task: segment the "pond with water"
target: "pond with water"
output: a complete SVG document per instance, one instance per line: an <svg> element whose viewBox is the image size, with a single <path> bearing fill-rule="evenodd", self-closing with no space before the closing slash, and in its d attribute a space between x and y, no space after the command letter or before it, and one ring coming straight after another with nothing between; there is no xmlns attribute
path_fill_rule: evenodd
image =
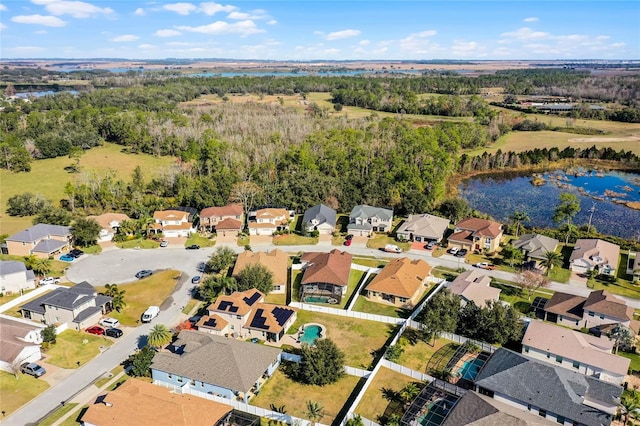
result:
<svg viewBox="0 0 640 426"><path fill-rule="evenodd" d="M625 238L640 238L640 210L634 210L620 202L640 202L640 174L617 171L600 172L580 170L570 173L560 170L555 170L537 175L537 180L543 184L536 186L531 183L534 177L530 175L506 174L486 175L470 178L462 182L458 188L460 196L467 201L472 208L490 215L495 219L508 224L508 217L515 211L525 211L532 220L526 226L543 227L555 227L559 225L552 221L553 212L559 201L558 197L561 192L568 192L576 194L580 200L581 210L572 221L579 225L588 223L591 209L596 205L591 224L600 232Z"/></svg>

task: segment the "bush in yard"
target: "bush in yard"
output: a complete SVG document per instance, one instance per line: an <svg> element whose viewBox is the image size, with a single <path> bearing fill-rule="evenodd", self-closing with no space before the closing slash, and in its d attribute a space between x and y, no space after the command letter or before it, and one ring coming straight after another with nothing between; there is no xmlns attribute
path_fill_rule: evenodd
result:
<svg viewBox="0 0 640 426"><path fill-rule="evenodd" d="M255 288L265 294L267 294L273 290L273 275L271 271L264 266L259 264L255 264L253 265L249 265L240 271L237 277L237 285L239 291L244 291Z"/></svg>
<svg viewBox="0 0 640 426"><path fill-rule="evenodd" d="M390 361L392 362L396 362L400 357L404 351L404 349L399 343L390 347L389 347L385 354L385 358Z"/></svg>
<svg viewBox="0 0 640 426"><path fill-rule="evenodd" d="M316 341L315 346L303 344L300 353L302 357L302 361L293 369L294 379L306 384L322 386L337 382L344 374L344 354L331 339L321 339Z"/></svg>
<svg viewBox="0 0 640 426"><path fill-rule="evenodd" d="M127 359L126 364L131 367L130 374L135 377L150 377L150 367L152 363L154 357L156 353L151 347L145 346L140 350L133 354Z"/></svg>
<svg viewBox="0 0 640 426"><path fill-rule="evenodd" d="M53 344L57 343L56 342L56 335L57 337L56 328L54 325L50 325L46 327L41 331L41 335L44 343Z"/></svg>

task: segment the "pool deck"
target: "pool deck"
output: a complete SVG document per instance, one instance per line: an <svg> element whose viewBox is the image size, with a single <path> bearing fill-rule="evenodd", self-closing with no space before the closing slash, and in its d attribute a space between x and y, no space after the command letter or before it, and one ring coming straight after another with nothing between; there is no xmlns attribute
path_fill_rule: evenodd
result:
<svg viewBox="0 0 640 426"><path fill-rule="evenodd" d="M326 338L326 328L324 325L317 323L306 323L301 326L296 333L292 334L285 334L282 339L278 342L265 342L265 345L276 347L280 347L283 345L289 345L296 348L301 348L301 343L298 339L299 335L303 332L305 326L316 326L320 327L320 335L319 339Z"/></svg>

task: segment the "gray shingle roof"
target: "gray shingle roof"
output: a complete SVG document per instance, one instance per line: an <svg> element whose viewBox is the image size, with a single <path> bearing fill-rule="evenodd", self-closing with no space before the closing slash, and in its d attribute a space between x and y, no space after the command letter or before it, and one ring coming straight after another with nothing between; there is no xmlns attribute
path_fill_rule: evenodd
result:
<svg viewBox="0 0 640 426"><path fill-rule="evenodd" d="M16 273L24 272L27 270L25 264L21 262L17 261L0 261L0 275L8 275Z"/></svg>
<svg viewBox="0 0 640 426"><path fill-rule="evenodd" d="M318 220L319 224L327 223L328 224L335 227L336 223L336 219L337 215L335 210L329 207L322 204L319 204L313 207L312 207L305 212L303 218L302 224L309 223L314 219Z"/></svg>
<svg viewBox="0 0 640 426"><path fill-rule="evenodd" d="M438 240L442 238L450 223L450 219L443 218L428 214L421 214L417 215L409 215L408 219L399 227L397 233L402 234L414 234L414 235Z"/></svg>
<svg viewBox="0 0 640 426"><path fill-rule="evenodd" d="M378 219L386 221L390 220L393 216L393 211L390 209L388 209L366 205L357 205L351 210L350 218L360 217L365 218L377 217Z"/></svg>
<svg viewBox="0 0 640 426"><path fill-rule="evenodd" d="M522 403L531 405L589 426L609 425L612 419L611 415L583 404L585 397L589 400L615 406L622 392L622 387L609 383L569 370L533 360L515 352L499 348L489 359L480 371L475 381L476 385L499 393Z"/></svg>
<svg viewBox="0 0 640 426"><path fill-rule="evenodd" d="M366 222L362 224L357 224L353 223L349 224L348 223L347 230L361 230L370 231L373 229L372 225Z"/></svg>
<svg viewBox="0 0 640 426"><path fill-rule="evenodd" d="M514 247L527 251L529 257L543 259L546 253L555 251L555 250L560 241L549 237L538 234L524 234L516 241L512 243Z"/></svg>
<svg viewBox="0 0 640 426"><path fill-rule="evenodd" d="M81 323L81 322L97 313L102 311L102 307L100 306L96 306L94 307L90 307L83 310L73 319L74 324L75 323Z"/></svg>
<svg viewBox="0 0 640 426"><path fill-rule="evenodd" d="M49 235L61 236L65 237L71 235L70 227L66 226L43 224L38 224L11 236L5 240L7 241L26 242L34 242Z"/></svg>
<svg viewBox="0 0 640 426"><path fill-rule="evenodd" d="M96 290L88 283L84 281L70 288L58 288L21 306L21 309L43 314L45 313L45 305L50 305L67 310L71 310L94 298L96 306L100 307L111 300L111 297L99 295L96 295Z"/></svg>
<svg viewBox="0 0 640 426"><path fill-rule="evenodd" d="M67 245L67 242L51 239L46 240L42 240L31 250L34 252L46 253L48 254L59 250Z"/></svg>
<svg viewBox="0 0 640 426"><path fill-rule="evenodd" d="M162 352L155 355L151 368L158 370L230 389L234 391L247 392L277 359L281 350L263 345L258 345L238 340L190 330L181 330L174 347L184 347L184 352L180 354Z"/></svg>

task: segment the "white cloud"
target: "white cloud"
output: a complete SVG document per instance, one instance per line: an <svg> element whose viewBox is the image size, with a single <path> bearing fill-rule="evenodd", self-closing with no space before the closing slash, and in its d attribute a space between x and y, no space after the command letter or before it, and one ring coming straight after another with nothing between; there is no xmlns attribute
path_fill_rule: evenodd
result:
<svg viewBox="0 0 640 426"><path fill-rule="evenodd" d="M502 33L501 36L504 37L521 40L534 40L547 38L551 35L545 32L535 31L530 28L526 27L522 27L516 31Z"/></svg>
<svg viewBox="0 0 640 426"><path fill-rule="evenodd" d="M24 24L29 24L42 25L50 27L63 27L68 23L57 17L53 16L45 16L36 14L34 15L20 15L12 17L11 20L14 22Z"/></svg>
<svg viewBox="0 0 640 426"><path fill-rule="evenodd" d="M0 4L0 11L6 11L8 10L6 6L4 4Z"/></svg>
<svg viewBox="0 0 640 426"><path fill-rule="evenodd" d="M145 14L145 12L143 8L137 8L134 13L134 15L139 16L144 16Z"/></svg>
<svg viewBox="0 0 640 426"><path fill-rule="evenodd" d="M250 12L251 13L244 12L234 11L230 13L227 17L228 19L239 20L245 20L249 19L254 20L259 20L266 19L269 17L265 10L258 9Z"/></svg>
<svg viewBox="0 0 640 426"><path fill-rule="evenodd" d="M205 15L211 16L219 12L224 12L229 13L237 10L237 7L230 5L224 5L213 2L205 2L200 4L200 9Z"/></svg>
<svg viewBox="0 0 640 426"><path fill-rule="evenodd" d="M481 56L483 49L480 48L477 42L469 42L454 40L451 50L452 54L458 56L469 57L476 56Z"/></svg>
<svg viewBox="0 0 640 426"><path fill-rule="evenodd" d="M361 46L365 46L370 44L370 40L361 40L358 44Z"/></svg>
<svg viewBox="0 0 640 426"><path fill-rule="evenodd" d="M265 24L270 25L275 25L279 22L277 20L273 19L271 20L270 20Z"/></svg>
<svg viewBox="0 0 640 426"><path fill-rule="evenodd" d="M264 30L257 28L254 22L250 20L243 21L239 21L233 24L223 21L217 21L211 24L194 27L190 26L175 26L179 30L207 34L240 34L244 36L264 32Z"/></svg>
<svg viewBox="0 0 640 426"><path fill-rule="evenodd" d="M15 47L6 49L17 55L27 55L44 51L45 49L41 47L33 46L19 46Z"/></svg>
<svg viewBox="0 0 640 426"><path fill-rule="evenodd" d="M197 7L190 3L179 2L181 3L177 3L167 4L163 5L163 9L174 12L181 15L188 15L192 12L196 11Z"/></svg>
<svg viewBox="0 0 640 426"><path fill-rule="evenodd" d="M348 29L347 30L343 30L329 33L325 36L325 39L330 41L348 38L357 36L361 34L361 30Z"/></svg>
<svg viewBox="0 0 640 426"><path fill-rule="evenodd" d="M88 18L100 14L109 15L114 12L110 7L101 8L89 3L78 1L50 0L32 0L33 4L43 5L48 12L57 16L66 15L70 15L75 18Z"/></svg>
<svg viewBox="0 0 640 426"><path fill-rule="evenodd" d="M438 52L440 49L438 44L431 41L430 38L438 33L434 30L428 30L417 33L413 33L399 41L400 49L411 54L428 54Z"/></svg>
<svg viewBox="0 0 640 426"><path fill-rule="evenodd" d="M166 46L177 47L191 46L193 44L189 42L168 42L167 41Z"/></svg>
<svg viewBox="0 0 640 426"><path fill-rule="evenodd" d="M127 34L128 35L123 35L117 36L111 39L110 40L110 41L115 42L130 42L139 39L139 36Z"/></svg>
<svg viewBox="0 0 640 426"><path fill-rule="evenodd" d="M159 37L172 37L181 35L182 33L178 31L170 29L161 29L163 30L158 30L152 35Z"/></svg>
<svg viewBox="0 0 640 426"><path fill-rule="evenodd" d="M536 22L540 19L536 17L528 17L523 20L525 22Z"/></svg>
<svg viewBox="0 0 640 426"><path fill-rule="evenodd" d="M0 23L0 31L3 31L7 29L9 27L3 23Z"/></svg>
<svg viewBox="0 0 640 426"><path fill-rule="evenodd" d="M155 49L156 47L155 45L147 44L142 44L138 45L138 48L143 49Z"/></svg>
<svg viewBox="0 0 640 426"><path fill-rule="evenodd" d="M329 48L331 49L326 49L322 52L325 54L330 55L334 55L338 53L340 53L341 50L336 48Z"/></svg>

